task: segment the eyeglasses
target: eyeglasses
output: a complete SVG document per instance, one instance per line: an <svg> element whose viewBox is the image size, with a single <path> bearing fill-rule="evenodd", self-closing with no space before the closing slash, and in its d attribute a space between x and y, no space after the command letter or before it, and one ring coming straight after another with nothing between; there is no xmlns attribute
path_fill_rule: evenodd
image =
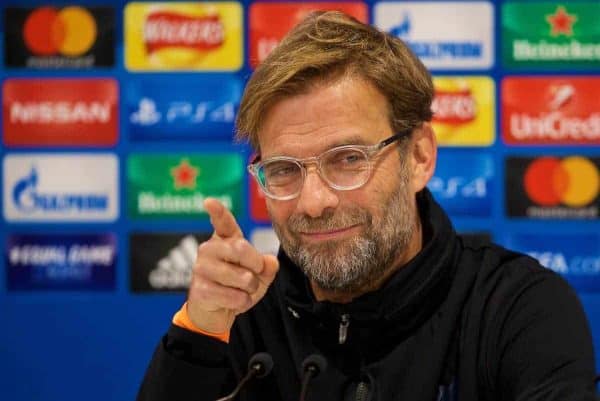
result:
<svg viewBox="0 0 600 401"><path fill-rule="evenodd" d="M267 197L277 200L291 200L300 194L307 173L306 164L315 164L320 176L331 188L342 191L357 189L364 185L371 176L375 157L383 148L412 133L412 129L396 134L374 145L345 145L332 148L318 156L301 159L285 156L277 156L261 161L256 161L248 165L248 171L252 174Z"/></svg>

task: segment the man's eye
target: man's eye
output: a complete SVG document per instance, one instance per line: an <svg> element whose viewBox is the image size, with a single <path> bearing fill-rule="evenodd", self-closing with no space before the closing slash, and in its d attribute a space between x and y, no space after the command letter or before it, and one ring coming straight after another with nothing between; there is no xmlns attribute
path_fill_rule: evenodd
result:
<svg viewBox="0 0 600 401"><path fill-rule="evenodd" d="M291 176L297 172L297 167L295 166L278 166L274 167L271 167L267 169L267 176L270 178L274 178Z"/></svg>
<svg viewBox="0 0 600 401"><path fill-rule="evenodd" d="M363 158L356 154L352 154L344 156L343 160L344 162L349 164L356 163L362 160L362 159Z"/></svg>
<svg viewBox="0 0 600 401"><path fill-rule="evenodd" d="M332 163L337 165L344 166L354 165L363 161L364 161L364 157L360 154L353 152L351 153L346 153L340 154L333 158Z"/></svg>

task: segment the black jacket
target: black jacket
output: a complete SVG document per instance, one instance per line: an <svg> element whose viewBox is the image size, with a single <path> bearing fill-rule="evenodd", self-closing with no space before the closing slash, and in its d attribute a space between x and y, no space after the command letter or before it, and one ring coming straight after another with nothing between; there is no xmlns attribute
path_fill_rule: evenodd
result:
<svg viewBox="0 0 600 401"><path fill-rule="evenodd" d="M419 207L424 229L425 246L413 260L397 272L380 290L363 296L346 305L315 301L304 276L285 254L280 253L280 272L264 298L253 309L237 318L228 344L172 326L157 347L138 394L138 401L212 401L230 392L246 371L248 359L256 352L265 351L271 354L276 364L267 378L251 380L241 393L240 400L270 401L299 399L302 373L300 368L305 357L314 353L322 354L328 362L328 368L310 383L307 400L320 401L355 400L366 395L365 400L440 401L594 401L594 360L591 336L584 313L575 293L563 279L531 258L482 241L468 240L456 235L446 215L426 190L419 194Z"/></svg>

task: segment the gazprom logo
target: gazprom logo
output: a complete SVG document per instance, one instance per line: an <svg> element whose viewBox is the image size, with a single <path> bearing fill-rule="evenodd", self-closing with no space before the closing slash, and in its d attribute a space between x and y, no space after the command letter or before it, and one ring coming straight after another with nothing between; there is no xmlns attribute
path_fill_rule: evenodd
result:
<svg viewBox="0 0 600 401"><path fill-rule="evenodd" d="M37 210L47 211L68 212L72 210L82 211L89 210L103 211L108 209L108 196L100 194L75 194L41 193L37 192L38 174L36 167L32 167L31 172L16 183L13 188L13 200L16 207L21 211L25 213L31 213Z"/></svg>
<svg viewBox="0 0 600 401"><path fill-rule="evenodd" d="M409 34L411 29L411 21L410 17L408 13L404 13L403 20L400 24L392 27L389 32L391 35L396 36L404 40L408 39Z"/></svg>
<svg viewBox="0 0 600 401"><path fill-rule="evenodd" d="M116 156L109 154L54 154L10 154L5 156L3 163L3 196L4 216L8 221L113 221L118 215L118 162Z"/></svg>
<svg viewBox="0 0 600 401"><path fill-rule="evenodd" d="M454 2L435 2L431 1L415 2L385 2L376 3L374 10L374 24L379 28L403 40L424 63L428 68L449 69L480 68L490 68L493 64L493 9L490 2L484 1Z"/></svg>
<svg viewBox="0 0 600 401"><path fill-rule="evenodd" d="M412 23L409 13L405 13L402 21L399 25L392 27L389 33L402 39L408 44L416 55L420 58L431 58L438 59L449 58L453 59L462 58L478 58L482 57L483 51L483 43L480 41L442 41L436 42L411 40L410 34Z"/></svg>

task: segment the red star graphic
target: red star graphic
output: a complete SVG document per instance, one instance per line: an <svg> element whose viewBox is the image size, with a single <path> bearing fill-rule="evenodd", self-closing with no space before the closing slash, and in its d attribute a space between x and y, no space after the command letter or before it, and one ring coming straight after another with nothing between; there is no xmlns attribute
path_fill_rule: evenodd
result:
<svg viewBox="0 0 600 401"><path fill-rule="evenodd" d="M174 180L174 186L176 190L185 188L190 189L196 189L196 179L199 174L199 169L191 165L187 159L182 159L180 163L176 167L171 168L170 173Z"/></svg>
<svg viewBox="0 0 600 401"><path fill-rule="evenodd" d="M551 28L550 36L560 36L558 35L573 36L573 31L572 29L574 24L578 19L576 15L568 14L564 6L558 6L554 14L546 15L546 21L550 24Z"/></svg>

